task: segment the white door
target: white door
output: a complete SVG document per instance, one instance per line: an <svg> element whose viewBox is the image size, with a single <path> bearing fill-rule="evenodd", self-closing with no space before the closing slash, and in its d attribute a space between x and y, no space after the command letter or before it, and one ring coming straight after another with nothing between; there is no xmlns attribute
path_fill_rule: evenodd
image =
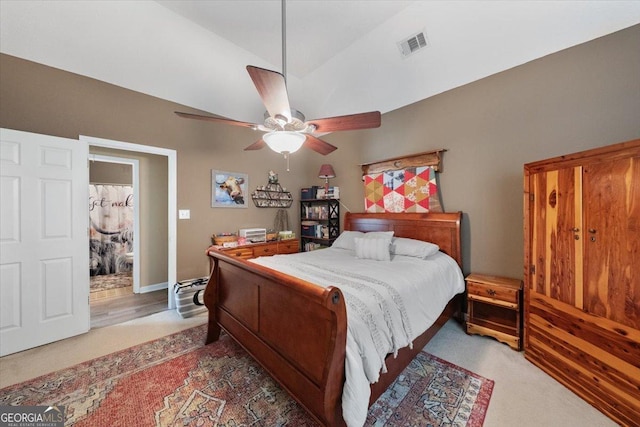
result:
<svg viewBox="0 0 640 427"><path fill-rule="evenodd" d="M4 129L0 129L0 345L0 357L9 354L86 332L90 326L89 301L88 174L88 143L81 141Z"/></svg>

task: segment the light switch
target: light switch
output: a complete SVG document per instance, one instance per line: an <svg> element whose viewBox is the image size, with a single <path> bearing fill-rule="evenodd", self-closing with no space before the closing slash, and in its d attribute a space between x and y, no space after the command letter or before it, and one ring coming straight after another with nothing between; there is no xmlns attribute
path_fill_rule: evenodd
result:
<svg viewBox="0 0 640 427"><path fill-rule="evenodd" d="M188 210L179 210L179 219L190 219L190 210L186 209Z"/></svg>

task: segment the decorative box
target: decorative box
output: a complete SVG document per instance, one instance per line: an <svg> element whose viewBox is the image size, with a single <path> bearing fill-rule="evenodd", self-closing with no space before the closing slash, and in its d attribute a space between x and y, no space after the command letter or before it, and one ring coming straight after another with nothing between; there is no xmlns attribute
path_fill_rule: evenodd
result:
<svg viewBox="0 0 640 427"><path fill-rule="evenodd" d="M301 191L301 199L304 200L315 199L316 195L315 192L315 188L302 188Z"/></svg>

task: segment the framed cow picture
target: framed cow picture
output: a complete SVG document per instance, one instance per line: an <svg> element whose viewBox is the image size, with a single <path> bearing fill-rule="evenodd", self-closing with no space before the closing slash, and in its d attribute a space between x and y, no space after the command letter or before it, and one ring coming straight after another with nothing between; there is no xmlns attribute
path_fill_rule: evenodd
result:
<svg viewBox="0 0 640 427"><path fill-rule="evenodd" d="M223 171L212 169L212 207L243 208L247 208L249 200L248 188L248 174L243 173Z"/></svg>

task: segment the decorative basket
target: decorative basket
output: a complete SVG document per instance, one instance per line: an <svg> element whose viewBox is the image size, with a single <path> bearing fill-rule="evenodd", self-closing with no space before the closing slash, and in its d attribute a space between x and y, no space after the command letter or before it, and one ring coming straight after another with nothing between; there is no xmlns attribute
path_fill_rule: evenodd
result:
<svg viewBox="0 0 640 427"><path fill-rule="evenodd" d="M268 230L266 236L266 240L269 241L273 241L278 239L278 233L272 230Z"/></svg>
<svg viewBox="0 0 640 427"><path fill-rule="evenodd" d="M190 317L205 311L207 309L204 305L203 298L205 289L208 281L208 277L201 277L203 278L181 281L173 285L176 295L175 299L176 303L176 308L181 317L186 318Z"/></svg>
<svg viewBox="0 0 640 427"><path fill-rule="evenodd" d="M214 245L222 246L226 243L228 244L232 242L237 242L238 238L239 237L235 234L231 233L224 233L220 234L214 235L213 234L212 239Z"/></svg>

